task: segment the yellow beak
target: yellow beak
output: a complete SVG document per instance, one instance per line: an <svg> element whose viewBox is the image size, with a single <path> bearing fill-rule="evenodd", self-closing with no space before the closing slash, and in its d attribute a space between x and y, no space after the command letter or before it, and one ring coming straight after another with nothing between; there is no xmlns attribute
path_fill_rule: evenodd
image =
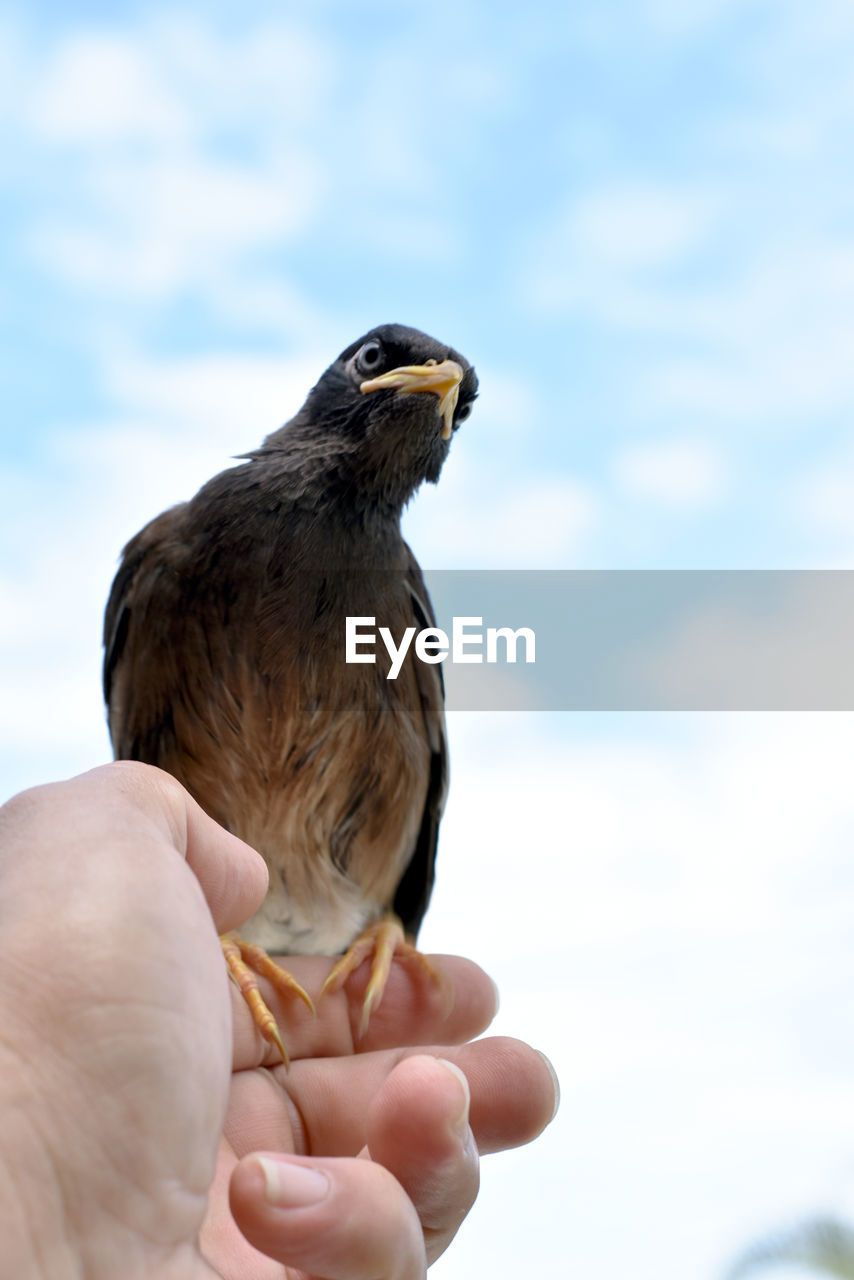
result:
<svg viewBox="0 0 854 1280"><path fill-rule="evenodd" d="M450 437L463 371L458 362L448 359L438 363L431 359L423 365L402 366L360 384L361 393L368 393L382 389L394 389L404 394L428 391L433 392L439 397L439 412L443 420L442 438L447 441Z"/></svg>

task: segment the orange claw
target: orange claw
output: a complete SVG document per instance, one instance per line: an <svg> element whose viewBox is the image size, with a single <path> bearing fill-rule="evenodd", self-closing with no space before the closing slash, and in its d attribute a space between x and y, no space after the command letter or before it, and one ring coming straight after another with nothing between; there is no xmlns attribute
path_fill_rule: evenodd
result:
<svg viewBox="0 0 854 1280"><path fill-rule="evenodd" d="M300 998L312 1014L316 1013L310 997L292 975L273 961L263 948L247 942L234 932L220 936L220 941L229 972L242 994L249 1007L256 1025L265 1039L278 1048L285 1066L289 1066L289 1059L275 1019L261 994L255 973L265 976L281 995Z"/></svg>
<svg viewBox="0 0 854 1280"><path fill-rule="evenodd" d="M444 992L448 1004L452 999L452 992L448 981L415 946L406 939L400 920L390 912L378 921L366 927L332 968L322 987L319 998L338 991L363 961L373 954L370 978L363 1002L359 1028L359 1038L365 1034L372 1012L380 1006L390 972L392 960L395 956L420 968L437 987Z"/></svg>

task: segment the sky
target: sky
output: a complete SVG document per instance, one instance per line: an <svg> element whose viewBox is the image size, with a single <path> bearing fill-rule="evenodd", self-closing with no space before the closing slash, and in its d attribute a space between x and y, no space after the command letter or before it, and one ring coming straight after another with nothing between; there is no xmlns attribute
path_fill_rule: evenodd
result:
<svg viewBox="0 0 854 1280"><path fill-rule="evenodd" d="M0 11L0 378L0 797L109 758L99 691L101 613L121 546L136 530L288 418L334 355L377 322L411 323L463 351L478 368L483 394L455 441L439 485L417 495L404 531L426 569L809 569L854 567L854 305L854 10L841 0L686 0L381 3L134 4L32 1ZM850 715L454 714L450 718L453 781L424 946L468 953L495 974L504 998L496 1029L528 1038L553 1059L564 1084L561 1115L539 1144L486 1162L481 1200L435 1276L566 1274L593 1280L713 1280L756 1237L820 1208L854 1209L850 922L853 903Z"/></svg>

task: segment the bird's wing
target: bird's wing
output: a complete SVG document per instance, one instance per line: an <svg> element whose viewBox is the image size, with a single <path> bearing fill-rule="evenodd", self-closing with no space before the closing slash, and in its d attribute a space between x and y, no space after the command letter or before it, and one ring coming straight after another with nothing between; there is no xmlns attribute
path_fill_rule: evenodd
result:
<svg viewBox="0 0 854 1280"><path fill-rule="evenodd" d="M441 664L428 664L416 660L414 664L427 736L431 752L428 789L415 850L396 891L393 908L410 936L416 936L427 908L433 887L439 823L444 809L447 794L449 769L447 737L444 706L445 696ZM411 551L407 548L409 562L406 576L415 624L419 630L436 626L435 616L421 571Z"/></svg>
<svg viewBox="0 0 854 1280"><path fill-rule="evenodd" d="M126 546L112 586L105 612L103 640L104 645L103 686L114 753L117 759L139 759L158 764L159 721L169 704L165 683L167 673L142 657L141 644L147 629L159 630L164 624L166 614L151 607L156 598L158 583L169 577L169 548L177 543L176 534L184 508L184 503L164 512L139 532Z"/></svg>

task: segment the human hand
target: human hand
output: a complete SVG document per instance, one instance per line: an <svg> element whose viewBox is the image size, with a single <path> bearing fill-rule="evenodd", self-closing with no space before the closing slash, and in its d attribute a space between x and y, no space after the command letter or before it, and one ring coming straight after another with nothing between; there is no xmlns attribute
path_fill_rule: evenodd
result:
<svg viewBox="0 0 854 1280"><path fill-rule="evenodd" d="M228 1280L278 1280L292 1273L273 1259L330 1280L362 1277L417 1277L446 1248L474 1200L478 1183L477 1154L530 1142L553 1117L557 1095L550 1067L538 1053L518 1041L502 1038L463 1043L490 1021L496 1008L493 984L475 964L456 957L432 957L451 979L456 999L448 1016L441 993L432 984L412 981L403 966L394 965L383 1000L362 1040L355 1042L367 972L356 973L345 990L321 1002L314 1020L295 1002L285 1004L269 993L291 1054L290 1071L280 1065L276 1051L262 1041L242 999L235 993L235 1072L216 1185L202 1238L205 1253ZM272 1207L265 1199L265 1175L258 1152L274 1163L269 1178L306 1166L328 1175L329 1187L314 1206L290 1209ZM322 957L287 957L288 968L308 990L318 990L332 962ZM269 1254L263 1258L246 1240Z"/></svg>
<svg viewBox="0 0 854 1280"><path fill-rule="evenodd" d="M452 1072L419 1054L395 1065L405 1054L389 1046L430 1038L440 1019L396 978L361 1054L312 1063L308 1054L351 1054L345 993L301 1032L292 1077L257 1068L262 1051L241 1001L236 1002L235 1076L231 1078L230 995L216 933L240 923L264 896L265 870L258 856L207 818L172 779L144 766L119 764L24 794L0 812L0 931L7 972L2 995L0 1189L5 1254L15 1274L191 1277L218 1274L248 1280L285 1276L284 1259L328 1276L416 1276L453 1233L477 1188L471 1142L452 1136L465 1088ZM454 1050L472 1082L472 1124L488 1147L527 1140L548 1120L555 1095L543 1060L515 1042L481 1042ZM314 1152L329 1181L323 1205L302 1211L274 1209L258 1194L266 1184L252 1147ZM489 1019L491 988L480 971L459 961L457 1008L443 1035L464 1038ZM534 1101L511 1101L506 1088L521 1077ZM240 1230L276 1260L250 1251ZM367 1141L372 1159L348 1159ZM201 1253L196 1241L211 1193ZM509 1077L494 1068L515 1058Z"/></svg>
<svg viewBox="0 0 854 1280"><path fill-rule="evenodd" d="M216 930L240 924L264 896L267 872L260 857L209 819L172 778L144 765L118 764L23 793L0 809L0 937L4 968L0 1008L0 1234L9 1275L111 1277L208 1275L194 1243L206 1208L231 1080L232 1036L230 995Z"/></svg>

